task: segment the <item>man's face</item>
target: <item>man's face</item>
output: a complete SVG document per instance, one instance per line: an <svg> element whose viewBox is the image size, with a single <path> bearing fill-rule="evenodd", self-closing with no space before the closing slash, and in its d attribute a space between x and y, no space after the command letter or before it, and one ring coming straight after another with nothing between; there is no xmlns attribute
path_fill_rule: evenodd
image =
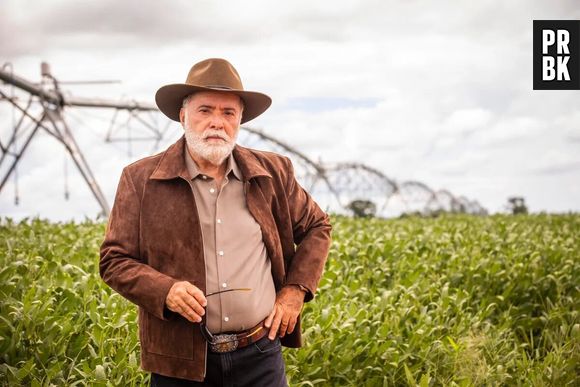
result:
<svg viewBox="0 0 580 387"><path fill-rule="evenodd" d="M220 165L229 156L236 142L242 115L242 104L240 98L234 94L219 92L196 92L180 111L180 120L184 128L188 147L191 152L215 165Z"/></svg>

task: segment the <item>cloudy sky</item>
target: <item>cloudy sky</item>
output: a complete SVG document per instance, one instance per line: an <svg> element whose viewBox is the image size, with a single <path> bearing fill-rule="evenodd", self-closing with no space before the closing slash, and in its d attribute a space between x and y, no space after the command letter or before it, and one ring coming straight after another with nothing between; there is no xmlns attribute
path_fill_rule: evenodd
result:
<svg viewBox="0 0 580 387"><path fill-rule="evenodd" d="M120 84L90 86L62 85L68 94L118 99L133 98L151 103L156 89L164 84L182 82L193 63L211 56L229 59L240 72L246 89L265 92L274 98L271 110L249 124L293 145L315 160L330 164L351 161L366 163L398 181L415 180L477 200L491 212L502 211L509 196L524 196L531 211L580 211L580 91L533 91L532 86L532 21L542 19L580 19L578 1L483 0L479 1L285 1L142 1L4 0L0 5L0 64L10 62L16 74L39 82L41 61L50 62L53 75L61 81L92 80L123 80ZM18 218L36 215L56 220L93 218L100 209L60 144L44 133L34 139L18 167L18 185L12 177L0 193L0 215ZM111 204L122 166L151 151L150 145L135 146L130 158L127 144L106 144L103 140L114 112L68 109L65 117ZM5 102L0 102L0 141L6 142L12 126L12 112ZM64 201L65 165L68 170L70 200ZM175 124L168 144L179 136L180 128ZM14 205L15 190L19 193L20 205ZM0 176L5 173L7 162L0 166Z"/></svg>

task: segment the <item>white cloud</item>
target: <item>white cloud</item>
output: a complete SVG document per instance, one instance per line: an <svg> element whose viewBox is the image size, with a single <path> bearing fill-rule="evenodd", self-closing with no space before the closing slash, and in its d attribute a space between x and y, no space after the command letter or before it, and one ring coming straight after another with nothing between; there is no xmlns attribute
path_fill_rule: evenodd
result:
<svg viewBox="0 0 580 387"><path fill-rule="evenodd" d="M492 118L492 113L486 109L478 108L473 108L471 109L462 109L453 112L444 122L440 133L445 134L447 133L452 134L467 134L476 130L485 131Z"/></svg>

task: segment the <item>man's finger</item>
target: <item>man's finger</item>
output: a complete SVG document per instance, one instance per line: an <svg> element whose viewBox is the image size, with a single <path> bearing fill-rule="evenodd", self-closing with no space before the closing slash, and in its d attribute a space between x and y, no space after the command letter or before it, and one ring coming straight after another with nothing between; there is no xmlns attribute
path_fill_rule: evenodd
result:
<svg viewBox="0 0 580 387"><path fill-rule="evenodd" d="M277 307L275 304L271 312L266 319L264 323L264 324L266 328L270 328L272 321L276 312Z"/></svg>
<svg viewBox="0 0 580 387"><path fill-rule="evenodd" d="M202 316L205 314L205 310L202 305L198 302L198 300L191 296L192 295L186 294L181 300L184 305L185 305L186 309L190 309L194 311L197 315Z"/></svg>
<svg viewBox="0 0 580 387"><path fill-rule="evenodd" d="M278 332L279 327L284 313L282 308L278 306L276 306L276 313L274 316L270 330L269 334L269 338L270 340L274 340L275 339Z"/></svg>
<svg viewBox="0 0 580 387"><path fill-rule="evenodd" d="M179 307L181 309L177 312L180 314L184 317L190 321L195 323L200 322L201 322L202 319L200 315L193 310L189 305L184 302L182 302Z"/></svg>
<svg viewBox="0 0 580 387"><path fill-rule="evenodd" d="M183 308L179 305L178 304L168 303L167 305L168 309L174 312L179 314L188 320L192 322L198 322L194 315L188 314L189 313L187 308Z"/></svg>
<svg viewBox="0 0 580 387"><path fill-rule="evenodd" d="M290 318L289 320L288 327L286 333L287 334L291 334L294 330L297 322L297 318Z"/></svg>
<svg viewBox="0 0 580 387"><path fill-rule="evenodd" d="M279 337L284 337L287 331L288 325L288 318L286 315L282 318L279 330Z"/></svg>
<svg viewBox="0 0 580 387"><path fill-rule="evenodd" d="M201 322L202 317L200 317L204 314L198 312L190 307L188 304L184 303L182 305L182 310L181 314L183 314L187 315L192 322Z"/></svg>
<svg viewBox="0 0 580 387"><path fill-rule="evenodd" d="M207 306L207 301L202 291L191 283L188 283L188 286L186 286L186 290L189 295L193 296L202 307L203 307Z"/></svg>
<svg viewBox="0 0 580 387"><path fill-rule="evenodd" d="M171 311L176 312L174 303L170 300L167 300L166 303L167 308Z"/></svg>
<svg viewBox="0 0 580 387"><path fill-rule="evenodd" d="M181 312L183 313L179 313L180 315L189 321L193 323L199 323L201 322L201 318L192 313L185 313Z"/></svg>

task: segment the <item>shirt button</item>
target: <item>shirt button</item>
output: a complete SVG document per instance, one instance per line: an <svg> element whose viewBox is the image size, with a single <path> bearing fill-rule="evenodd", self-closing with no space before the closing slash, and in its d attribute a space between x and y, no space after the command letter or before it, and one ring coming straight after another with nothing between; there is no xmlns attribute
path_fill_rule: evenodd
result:
<svg viewBox="0 0 580 387"><path fill-rule="evenodd" d="M222 287L225 288L227 287L227 283L223 282L225 283L222 283Z"/></svg>
<svg viewBox="0 0 580 387"><path fill-rule="evenodd" d="M215 189L214 188L210 188L209 192L210 190L210 193L214 193L215 191Z"/></svg>
<svg viewBox="0 0 580 387"><path fill-rule="evenodd" d="M223 251L219 251L218 253L221 257L222 255L223 257L224 253Z"/></svg>
<svg viewBox="0 0 580 387"><path fill-rule="evenodd" d="M229 321L229 317L225 316L227 317L224 317L224 321L227 322Z"/></svg>
<svg viewBox="0 0 580 387"><path fill-rule="evenodd" d="M217 219L217 223L220 224L222 223L222 220L221 219Z"/></svg>

